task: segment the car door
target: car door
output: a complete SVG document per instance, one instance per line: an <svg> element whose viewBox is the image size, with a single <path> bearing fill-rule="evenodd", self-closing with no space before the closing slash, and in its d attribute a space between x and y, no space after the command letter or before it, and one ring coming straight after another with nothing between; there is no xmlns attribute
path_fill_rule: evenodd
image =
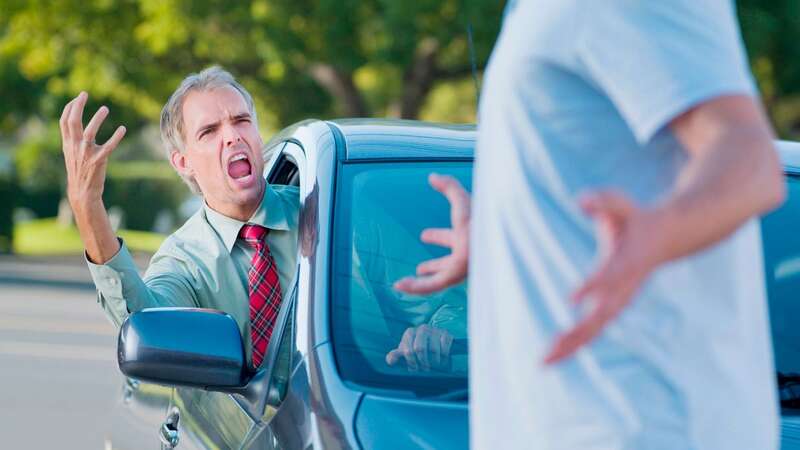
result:
<svg viewBox="0 0 800 450"><path fill-rule="evenodd" d="M291 358L287 350L279 351L283 342L288 344L293 328L284 326L288 321L296 295L296 290L293 285L282 303L274 335L282 338L271 341L264 366L265 378L269 380L270 388L264 390L263 397L272 395L271 400L263 398L258 402L249 401L241 395L207 391L199 388L179 387L175 388L174 403L169 412L179 415L175 427L179 434L179 448L188 450L242 448L267 449L275 448L276 442L269 434L262 433L265 422L274 414L274 410L285 390ZM299 180L296 161L286 151L281 151L270 163L267 179L271 184L282 184L299 185ZM273 382L273 377L268 375L274 372L283 375ZM285 142L275 146L276 149L284 148Z"/></svg>
<svg viewBox="0 0 800 450"><path fill-rule="evenodd" d="M123 381L115 407L112 411L111 426L106 438L106 448L112 448L117 450L161 449L160 433L162 425L169 412L173 392L174 388L139 381L122 375Z"/></svg>

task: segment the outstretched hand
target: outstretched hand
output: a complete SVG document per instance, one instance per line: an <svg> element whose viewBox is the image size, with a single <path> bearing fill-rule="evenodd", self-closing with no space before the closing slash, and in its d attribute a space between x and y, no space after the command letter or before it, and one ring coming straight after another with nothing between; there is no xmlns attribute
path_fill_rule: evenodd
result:
<svg viewBox="0 0 800 450"><path fill-rule="evenodd" d="M84 108L88 99L88 94L82 92L66 105L59 121L62 139L62 148L64 155L67 174L67 193L71 206L75 209L92 202L101 200L106 173L107 162L110 154L120 142L126 131L124 126L119 126L109 140L101 145L95 144L95 138L101 125L110 112L106 106L100 107L84 129L82 121Z"/></svg>
<svg viewBox="0 0 800 450"><path fill-rule="evenodd" d="M467 276L469 246L470 200L469 195L460 183L454 177L431 174L428 179L431 186L446 197L451 206L451 228L431 228L423 230L420 238L424 242L450 248L452 252L446 256L426 261L418 265L416 271L416 277L411 276L403 278L394 284L394 288L400 291L412 294L429 294L462 282Z"/></svg>
<svg viewBox="0 0 800 450"><path fill-rule="evenodd" d="M639 207L622 194L614 192L600 192L585 196L580 203L584 212L595 220L600 259L598 267L570 297L574 305L589 302L593 309L572 328L558 337L544 361L547 364L553 364L569 357L600 334L607 324L619 315L630 302L644 280L661 260L660 235L658 228L662 224L651 211Z"/></svg>

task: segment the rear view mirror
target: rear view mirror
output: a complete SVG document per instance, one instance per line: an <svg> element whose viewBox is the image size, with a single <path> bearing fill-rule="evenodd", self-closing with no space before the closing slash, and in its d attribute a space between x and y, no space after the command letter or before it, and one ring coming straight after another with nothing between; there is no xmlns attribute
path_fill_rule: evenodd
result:
<svg viewBox="0 0 800 450"><path fill-rule="evenodd" d="M199 387L212 390L241 387L247 384L246 362L242 340L236 321L228 314L215 310L192 308L157 308L143 310L129 316L121 327L118 342L118 361L120 370L128 377L159 384Z"/></svg>

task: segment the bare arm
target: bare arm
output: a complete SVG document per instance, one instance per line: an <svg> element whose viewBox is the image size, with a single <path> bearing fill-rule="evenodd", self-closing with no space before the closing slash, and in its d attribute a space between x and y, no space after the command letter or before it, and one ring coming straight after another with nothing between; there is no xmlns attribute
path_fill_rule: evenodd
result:
<svg viewBox="0 0 800 450"><path fill-rule="evenodd" d="M104 106L97 111L84 131L82 121L83 112L88 96L84 91L66 105L60 119L60 123L67 176L67 197L74 213L76 224L90 260L100 265L108 261L118 252L120 247L110 223L108 215L102 200L108 157L125 134L125 127L120 126L106 143L102 145L95 144L94 139L102 123L108 115L108 109Z"/></svg>
<svg viewBox="0 0 800 450"><path fill-rule="evenodd" d="M782 203L785 197L785 189L780 162L774 147L771 129L759 105L749 97L738 96L720 98L706 103L680 116L672 122L671 129L690 154L690 161L681 175L673 195L655 211L663 217L665 236L670 244L662 250L660 260L667 261L692 253L718 241L731 233L747 219L773 209Z"/></svg>
<svg viewBox="0 0 800 450"><path fill-rule="evenodd" d="M609 321L616 317L628 304L646 277L660 265L701 250L728 236L747 220L778 206L785 198L785 188L777 155L774 148L771 130L757 101L745 96L719 97L701 104L673 120L670 125L673 132L689 153L689 161L680 175L672 194L659 204L649 208L640 207L620 193L610 192L591 193L581 200L581 206L598 224L598 239L601 255L599 267L571 297L574 302L590 301L595 304L593 310L572 329L560 336L545 361L550 364L564 359L598 335Z"/></svg>

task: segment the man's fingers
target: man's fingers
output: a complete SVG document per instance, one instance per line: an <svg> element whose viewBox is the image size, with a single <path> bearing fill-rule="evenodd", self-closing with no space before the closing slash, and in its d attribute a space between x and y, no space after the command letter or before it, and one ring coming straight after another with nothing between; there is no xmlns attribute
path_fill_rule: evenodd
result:
<svg viewBox="0 0 800 450"><path fill-rule="evenodd" d="M451 223L455 227L468 222L470 215L470 204L469 195L457 179L453 177L433 173L429 177L429 184L447 198L451 206Z"/></svg>
<svg viewBox="0 0 800 450"><path fill-rule="evenodd" d="M119 126L114 133L105 144L104 143L101 149L101 157L107 157L117 146L126 133L126 128L123 126Z"/></svg>
<svg viewBox="0 0 800 450"><path fill-rule="evenodd" d="M413 344L416 332L414 328L408 328L403 334L400 345L398 347L404 357L409 370L416 371L418 368L417 358L413 349Z"/></svg>
<svg viewBox="0 0 800 450"><path fill-rule="evenodd" d="M68 121L70 114L71 109L75 101L75 98L65 105L61 116L59 120L60 129L62 137L62 140L66 142L70 138L71 134L70 133Z"/></svg>
<svg viewBox="0 0 800 450"><path fill-rule="evenodd" d="M572 293L570 300L573 304L579 304L584 302L592 297L592 291L598 291L600 286L605 283L608 283L607 267L607 263L605 263L594 273L587 278L581 286Z"/></svg>
<svg viewBox="0 0 800 450"><path fill-rule="evenodd" d="M432 259L419 264L416 269L417 276L422 276L434 274L441 271L445 269L450 261L451 257L449 255L443 257Z"/></svg>
<svg viewBox="0 0 800 450"><path fill-rule="evenodd" d="M82 121L83 111L89 95L82 91L75 100L71 108L68 119L68 124L70 136L73 139L80 139L83 135L83 128Z"/></svg>
<svg viewBox="0 0 800 450"><path fill-rule="evenodd" d="M420 239L425 243L438 245L444 247L453 247L454 238L452 229L446 228L427 228L421 234Z"/></svg>
<svg viewBox="0 0 800 450"><path fill-rule="evenodd" d="M386 356L386 362L391 366L395 365L401 361L401 359L405 359L407 365L410 370L417 370L417 363L416 356L413 350L413 345L416 334L415 328L411 327L406 329L397 348L390 351Z"/></svg>
<svg viewBox="0 0 800 450"><path fill-rule="evenodd" d="M86 127L83 134L83 140L89 142L94 142L95 138L100 127L102 123L108 115L109 111L106 106L101 106L96 112Z"/></svg>
<svg viewBox="0 0 800 450"><path fill-rule="evenodd" d="M428 357L430 336L431 334L430 327L423 325L418 327L417 327L413 343L413 349L419 363L421 369L425 371L430 371L430 362Z"/></svg>
<svg viewBox="0 0 800 450"><path fill-rule="evenodd" d="M419 295L424 295L439 291L449 286L446 278L440 272L435 275L423 277L406 277L394 283L393 288L401 292Z"/></svg>
<svg viewBox="0 0 800 450"><path fill-rule="evenodd" d="M596 309L580 322L572 329L558 337L550 352L544 359L544 364L554 364L572 355L581 347L592 341L601 331L618 310L617 305L613 302L606 300L599 300Z"/></svg>

